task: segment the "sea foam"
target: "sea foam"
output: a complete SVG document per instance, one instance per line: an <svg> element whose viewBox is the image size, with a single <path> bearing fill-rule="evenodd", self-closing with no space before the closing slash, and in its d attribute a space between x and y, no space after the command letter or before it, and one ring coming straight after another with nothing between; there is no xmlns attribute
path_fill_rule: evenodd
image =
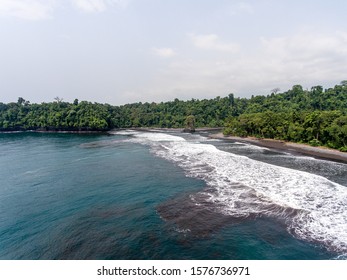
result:
<svg viewBox="0 0 347 280"><path fill-rule="evenodd" d="M347 253L347 188L324 177L301 171L273 165L219 150L213 145L200 143L195 140L187 142L184 138L164 133L159 133L125 131L121 134L134 136L128 141L149 145L155 155L171 161L183 168L188 176L204 180L212 191L205 191L204 197L215 204L221 213L238 217L259 216L263 215L283 218L290 233L301 239L316 243L323 244L327 249L342 253Z"/></svg>

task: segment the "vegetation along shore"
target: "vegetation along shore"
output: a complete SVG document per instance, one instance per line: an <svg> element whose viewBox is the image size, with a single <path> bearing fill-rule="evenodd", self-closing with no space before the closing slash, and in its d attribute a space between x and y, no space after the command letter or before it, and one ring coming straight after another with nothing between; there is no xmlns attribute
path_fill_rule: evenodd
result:
<svg viewBox="0 0 347 280"><path fill-rule="evenodd" d="M281 93L278 89L274 89L267 96L259 95L248 98L235 97L232 93L227 96L201 100L193 99L186 101L176 99L168 102L153 103L135 103L118 106L75 100L71 103L65 102L60 98L56 98L54 102L37 104L32 104L21 97L15 102L5 104L0 102L0 131L19 131L24 130L81 132L88 131L106 131L117 128L143 127L172 128L188 128L188 132L200 127L222 127L224 135L228 136L264 138L299 143L304 143L313 146L322 146L347 152L347 81L343 81L333 87L325 89L321 86L315 86L310 89L304 89L299 85L295 85L289 90Z"/></svg>

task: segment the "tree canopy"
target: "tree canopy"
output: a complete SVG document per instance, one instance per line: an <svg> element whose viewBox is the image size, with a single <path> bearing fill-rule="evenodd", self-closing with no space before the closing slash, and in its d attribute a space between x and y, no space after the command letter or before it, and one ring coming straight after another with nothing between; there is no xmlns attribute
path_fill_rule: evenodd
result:
<svg viewBox="0 0 347 280"><path fill-rule="evenodd" d="M61 97L56 97L54 102L37 104L32 104L20 96L17 102L5 104L0 102L0 131L31 130L103 131L115 128L144 127L181 128L192 126L197 127L225 127L224 131L225 135L250 136L272 138L298 142L309 143L313 145L324 145L342 150L347 150L347 82L345 80L332 88L324 89L319 85L306 90L300 85L294 85L290 90L280 93L280 88L274 88L268 96L258 95L247 98L236 97L231 93L227 96L201 100L193 99L186 101L176 99L168 102L154 103L135 103L118 106L76 100L72 103L66 102Z"/></svg>

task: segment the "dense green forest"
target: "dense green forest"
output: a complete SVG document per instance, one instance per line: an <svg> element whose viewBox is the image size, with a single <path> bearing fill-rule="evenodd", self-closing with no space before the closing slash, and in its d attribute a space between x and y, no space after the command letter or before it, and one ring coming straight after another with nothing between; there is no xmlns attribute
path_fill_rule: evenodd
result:
<svg viewBox="0 0 347 280"><path fill-rule="evenodd" d="M31 130L104 131L115 128L144 127L181 128L193 122L196 127L224 127L224 135L250 136L279 139L316 145L322 145L347 151L347 81L343 81L338 85L324 90L322 86L317 86L304 90L301 85L296 85L286 92L279 93L279 89L275 89L267 96L258 95L247 98L236 97L232 94L222 98L183 101L176 99L174 101L157 103L136 103L117 106L75 100L73 103L65 102L57 97L54 102L38 104L32 104L21 97L16 102L5 104L0 102L0 131Z"/></svg>
<svg viewBox="0 0 347 280"><path fill-rule="evenodd" d="M267 96L256 96L249 99L243 112L226 120L224 131L224 135L247 136L253 136L263 138L270 138L303 143L307 143L313 146L325 146L343 151L347 151L347 81L342 81L340 85L325 90L320 86L311 87L311 90L303 90L302 86L298 85L293 86L291 90L283 93L275 94L275 92Z"/></svg>

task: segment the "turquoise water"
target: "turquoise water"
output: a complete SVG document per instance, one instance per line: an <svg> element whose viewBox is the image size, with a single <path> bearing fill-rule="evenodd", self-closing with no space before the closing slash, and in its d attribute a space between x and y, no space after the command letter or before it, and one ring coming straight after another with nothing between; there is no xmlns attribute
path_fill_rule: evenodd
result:
<svg viewBox="0 0 347 280"><path fill-rule="evenodd" d="M346 212L345 195L347 173L346 165L263 149L241 143L229 143L221 141L211 141L200 135L127 131L109 135L86 135L23 133L0 134L0 259L332 259L345 254L346 240L344 234ZM319 200L314 201L316 209L311 204L301 203L304 197L309 201L308 193L312 192L310 182L311 178L315 188L327 194L326 190L338 206L331 207L329 198L325 198L328 215L320 220ZM301 189L305 186L310 190L306 193L292 191L283 194L285 198L294 197L286 202L270 183L271 177L267 178L267 169L278 176L276 181L284 185L298 174L300 181L292 181ZM316 230L315 222L327 224L332 231ZM260 181L255 180L257 169L264 175ZM274 170L269 163L284 166ZM328 239L331 234L335 234L333 240ZM337 218L326 221L332 215Z"/></svg>

